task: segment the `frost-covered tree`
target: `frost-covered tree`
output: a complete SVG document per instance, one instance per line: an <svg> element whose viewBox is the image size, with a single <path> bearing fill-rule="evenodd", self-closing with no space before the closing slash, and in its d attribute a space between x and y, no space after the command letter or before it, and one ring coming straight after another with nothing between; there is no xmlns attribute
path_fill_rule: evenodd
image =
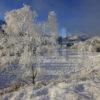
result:
<svg viewBox="0 0 100 100"><path fill-rule="evenodd" d="M58 43L57 42L58 37L58 33L57 29L58 31L57 26L57 20L55 11L50 11L48 15L48 22L49 32L51 37L50 40L52 44L52 49L54 52L57 48ZM56 53L56 52L55 51L55 53Z"/></svg>
<svg viewBox="0 0 100 100"><path fill-rule="evenodd" d="M57 32L57 24L56 13L54 11L50 11L48 15L48 23L51 35L52 34L56 34Z"/></svg>
<svg viewBox="0 0 100 100"><path fill-rule="evenodd" d="M17 74L19 79L20 78L24 78L31 75L33 64L35 65L37 63L36 59L37 53L37 47L39 46L40 42L38 33L36 32L37 28L36 24L34 23L35 19L35 18L37 15L35 11L31 11L30 6L24 5L25 6L19 9L15 10L13 10L11 11L6 13L5 20L7 24L3 26L4 31L8 34L8 36L7 41L8 41L5 47L7 52L9 52L6 54L10 57L8 58L14 57L15 59L18 58L18 62L19 62L20 69L15 71Z"/></svg>
<svg viewBox="0 0 100 100"><path fill-rule="evenodd" d="M16 10L12 10L12 11L6 13L5 16L5 20L7 24L8 25L4 27L7 27L3 29L8 33L12 35L13 34L14 35L18 35L20 33L25 33L23 34L27 33L30 34L34 32L33 29L33 24L34 20L37 15L35 11L33 13L30 9L30 6L24 5L24 7Z"/></svg>
<svg viewBox="0 0 100 100"><path fill-rule="evenodd" d="M56 42L57 32L57 28L56 15L54 11L50 12L48 16L48 21L43 23L37 23L35 19L37 15L36 12L31 10L30 6L24 5L25 6L19 9L10 11L5 14L5 20L6 24L2 26L6 34L6 36L0 39L0 60L2 62L6 62L1 66L5 66L5 64L8 66L17 65L18 68L15 70L11 71L11 74L14 74L18 76L18 78L24 79L28 76L31 76L32 74L33 80L36 76L34 69L35 68L39 66L40 68L38 58L37 56L44 53L50 52L50 56L51 54L51 52L56 51L56 47L57 43Z"/></svg>

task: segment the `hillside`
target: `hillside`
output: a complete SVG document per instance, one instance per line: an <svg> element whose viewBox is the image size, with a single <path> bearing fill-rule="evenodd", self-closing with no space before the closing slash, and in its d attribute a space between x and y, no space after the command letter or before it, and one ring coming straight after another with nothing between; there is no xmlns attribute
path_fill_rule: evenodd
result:
<svg viewBox="0 0 100 100"><path fill-rule="evenodd" d="M78 43L71 47L73 49L75 49L83 51L96 52L100 52L100 37L93 37L83 42Z"/></svg>

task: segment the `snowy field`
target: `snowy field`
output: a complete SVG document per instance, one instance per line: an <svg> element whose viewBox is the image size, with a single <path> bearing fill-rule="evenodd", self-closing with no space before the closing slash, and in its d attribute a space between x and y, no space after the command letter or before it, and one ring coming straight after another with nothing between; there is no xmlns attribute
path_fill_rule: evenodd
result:
<svg viewBox="0 0 100 100"><path fill-rule="evenodd" d="M84 52L77 51L71 50L63 50L61 51L59 52L61 53L57 53L57 56L37 56L38 64L38 65L41 69L42 70L42 74L38 76L36 80L38 81L43 80L47 81L51 79L58 79L62 77L65 78L63 77L68 78L66 77L72 73L78 72L79 71L83 69L85 68L83 67L87 67L88 64L92 64L95 59L94 56L98 55L98 53ZM13 71L17 69L18 71L17 65L13 65L9 67L4 69L0 72L0 87L1 89L5 87L9 86L10 82L14 80L18 80L17 79L15 75L12 75L12 69Z"/></svg>
<svg viewBox="0 0 100 100"><path fill-rule="evenodd" d="M82 52L70 50L67 51L67 53L64 49L61 55L61 52L59 56L59 54L55 57L56 56L49 57L51 56L44 56L46 57L41 56L37 57L38 59L39 64L43 70L43 73L37 77L36 84L34 87L32 84L28 85L24 85L26 86L20 88L18 91L5 94L6 95L2 96L0 100L100 100L100 95L99 97L100 91L100 78L99 80L100 72L100 54L98 53ZM3 73L4 72L0 73L0 88L6 87L12 80L16 79L16 76L10 76L6 72L4 76ZM96 71L96 75L94 72L92 74L92 71Z"/></svg>
<svg viewBox="0 0 100 100"><path fill-rule="evenodd" d="M57 56L37 56L38 64L39 68L40 67L42 71L42 75L39 75L36 80L38 81L41 80L45 80L47 81L51 79L58 79L60 77L66 77L70 74L76 72L80 70L84 67L85 67L85 63L86 64L88 59L90 58L88 57L93 57L95 54L87 52L86 54L86 52L82 52L71 50L67 50L67 51L63 49L64 50L59 51L57 54ZM0 76L0 87L1 89L5 87L9 86L9 85L12 81L17 80L17 77L14 75L12 75L12 70L15 71L16 69L19 70L21 70L17 68L17 65L11 65L11 66L6 68L2 70L1 69Z"/></svg>

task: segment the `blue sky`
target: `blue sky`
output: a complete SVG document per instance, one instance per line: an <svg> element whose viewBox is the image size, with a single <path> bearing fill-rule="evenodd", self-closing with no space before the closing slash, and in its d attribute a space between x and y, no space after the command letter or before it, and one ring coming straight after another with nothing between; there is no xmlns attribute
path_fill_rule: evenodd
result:
<svg viewBox="0 0 100 100"><path fill-rule="evenodd" d="M48 13L48 12L53 10L57 13L57 17L59 26L59 29L65 30L63 29L66 28L67 32L72 32L70 33L78 32L82 32L88 34L90 33L96 35L94 34L99 35L100 33L100 0L0 0L0 18L3 19L4 15L5 12L8 11L22 7L23 4L27 4L31 6L33 10L36 10L39 16L38 18L40 22L41 21L46 20ZM65 31L64 32L65 34Z"/></svg>

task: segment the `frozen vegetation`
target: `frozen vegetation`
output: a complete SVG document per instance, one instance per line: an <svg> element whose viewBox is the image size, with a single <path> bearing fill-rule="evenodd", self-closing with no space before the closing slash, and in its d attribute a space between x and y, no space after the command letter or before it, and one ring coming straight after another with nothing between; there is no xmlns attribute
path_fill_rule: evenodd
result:
<svg viewBox="0 0 100 100"><path fill-rule="evenodd" d="M40 23L36 22L36 18L37 14L35 11L31 11L30 7L26 5L24 5L24 7L17 10L13 10L5 14L5 22L7 23L2 26L4 32L1 33L0 42L0 63L1 71L5 69L4 68L5 66L6 70L11 66L17 66L17 68L14 67L15 70L10 71L11 74L17 75L17 77L19 80L24 79L29 76L32 75L34 68L32 67L37 67L37 56L42 56L48 54L50 54L52 57L52 53L53 49L55 51L56 49L56 40L57 36L56 21L56 15L54 11L51 11L48 16L48 18L46 22ZM46 28L48 32L48 34L47 35ZM55 53L53 54L57 55ZM9 71L8 72L9 74Z"/></svg>
<svg viewBox="0 0 100 100"><path fill-rule="evenodd" d="M85 41L85 42L78 43L71 47L71 48L83 51L96 52L100 52L100 37L98 36L99 37L94 37Z"/></svg>
<svg viewBox="0 0 100 100"><path fill-rule="evenodd" d="M6 13L5 20L6 23L2 26L3 30L1 31L0 32L0 100L100 100L100 53L98 53L100 49L100 38L98 37L93 38L85 41L84 43L79 43L76 47L76 45L71 48L76 48L76 50L70 49L62 49L61 52L58 50L59 46L56 41L58 37L57 26L56 13L53 11L49 12L47 21L41 23L36 20L37 16L38 16L36 12L35 11L31 11L30 7L26 5L24 5L24 7L17 10L13 10L9 12ZM91 52L91 51L95 51L96 52ZM79 49L82 48L82 50Z"/></svg>

